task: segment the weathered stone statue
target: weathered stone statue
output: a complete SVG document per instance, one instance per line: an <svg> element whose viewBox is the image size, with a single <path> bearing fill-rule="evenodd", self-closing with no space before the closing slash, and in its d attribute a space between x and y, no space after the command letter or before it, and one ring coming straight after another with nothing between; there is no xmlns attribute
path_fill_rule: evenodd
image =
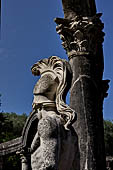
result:
<svg viewBox="0 0 113 170"><path fill-rule="evenodd" d="M75 162L75 156L77 148L77 140L76 135L71 125L76 120L76 116L74 111L69 106L65 104L65 98L69 88L71 84L71 73L70 66L68 62L59 58L55 56L53 56L48 59L44 59L34 64L32 68L32 72L34 75L41 76L39 80L36 84L34 90L33 110L35 110L39 123L38 121L37 131L31 145L31 164L32 170L74 170Z"/></svg>

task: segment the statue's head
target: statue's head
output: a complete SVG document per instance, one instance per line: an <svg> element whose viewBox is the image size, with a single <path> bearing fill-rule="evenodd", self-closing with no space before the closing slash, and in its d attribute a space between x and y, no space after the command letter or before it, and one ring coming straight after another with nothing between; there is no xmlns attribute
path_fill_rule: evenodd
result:
<svg viewBox="0 0 113 170"><path fill-rule="evenodd" d="M64 120L66 129L67 128L75 121L76 117L74 110L73 110L67 105L65 103L66 96L68 91L71 86L72 76L71 68L69 63L67 61L56 56L52 56L47 59L43 59L36 63L36 65L35 63L31 69L33 74L36 76L41 76L41 78L39 80L38 85L45 84L45 85L42 89L40 88L42 91L39 93L45 93L46 97L48 94L48 99L52 93L53 96L54 94L54 100L56 104L56 107L58 112ZM41 80L41 83L40 82Z"/></svg>

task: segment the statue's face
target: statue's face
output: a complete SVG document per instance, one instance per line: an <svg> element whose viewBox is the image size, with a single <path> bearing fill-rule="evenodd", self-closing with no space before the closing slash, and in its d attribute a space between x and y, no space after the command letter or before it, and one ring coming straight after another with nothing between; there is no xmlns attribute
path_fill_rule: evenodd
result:
<svg viewBox="0 0 113 170"><path fill-rule="evenodd" d="M50 74L46 74L42 76L36 84L34 90L34 95L39 95L37 94L42 95L43 95L47 97L49 99L53 99L56 93L57 85L58 87L58 81L57 83L56 79L54 79Z"/></svg>

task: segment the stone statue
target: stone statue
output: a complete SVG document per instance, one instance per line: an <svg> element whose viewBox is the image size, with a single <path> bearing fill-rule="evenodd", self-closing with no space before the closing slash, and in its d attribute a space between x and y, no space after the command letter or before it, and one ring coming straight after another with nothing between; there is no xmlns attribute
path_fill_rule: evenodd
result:
<svg viewBox="0 0 113 170"><path fill-rule="evenodd" d="M76 115L74 111L69 106L65 104L66 95L71 85L71 80L72 76L70 66L68 62L55 56L53 56L48 59L44 59L40 61L33 65L32 69L32 73L36 76L41 76L39 80L36 84L34 88L34 92L33 109L36 113L38 118L38 124L37 131L33 139L31 146L31 166L32 170L74 170L76 162L75 159L76 151L77 145L76 147L77 139L76 134L73 129L72 126L76 119Z"/></svg>

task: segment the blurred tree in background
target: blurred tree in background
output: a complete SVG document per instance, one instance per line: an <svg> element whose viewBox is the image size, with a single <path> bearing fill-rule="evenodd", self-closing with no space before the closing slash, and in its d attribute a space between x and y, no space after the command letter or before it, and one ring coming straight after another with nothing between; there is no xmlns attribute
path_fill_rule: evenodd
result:
<svg viewBox="0 0 113 170"><path fill-rule="evenodd" d="M10 140L14 139L21 136L22 131L26 120L27 119L27 115L24 113L21 115L19 115L15 113L5 113L1 112L0 115L0 143L9 141ZM19 156L15 154L15 155L13 154L11 155L9 155L5 156L4 161L4 163L3 170L20 170L21 168L20 160Z"/></svg>
<svg viewBox="0 0 113 170"><path fill-rule="evenodd" d="M21 133L24 126L25 122L27 118L27 116L24 112L22 115L18 115L15 113L0 113L0 143L5 142L6 142L13 139L21 136Z"/></svg>

